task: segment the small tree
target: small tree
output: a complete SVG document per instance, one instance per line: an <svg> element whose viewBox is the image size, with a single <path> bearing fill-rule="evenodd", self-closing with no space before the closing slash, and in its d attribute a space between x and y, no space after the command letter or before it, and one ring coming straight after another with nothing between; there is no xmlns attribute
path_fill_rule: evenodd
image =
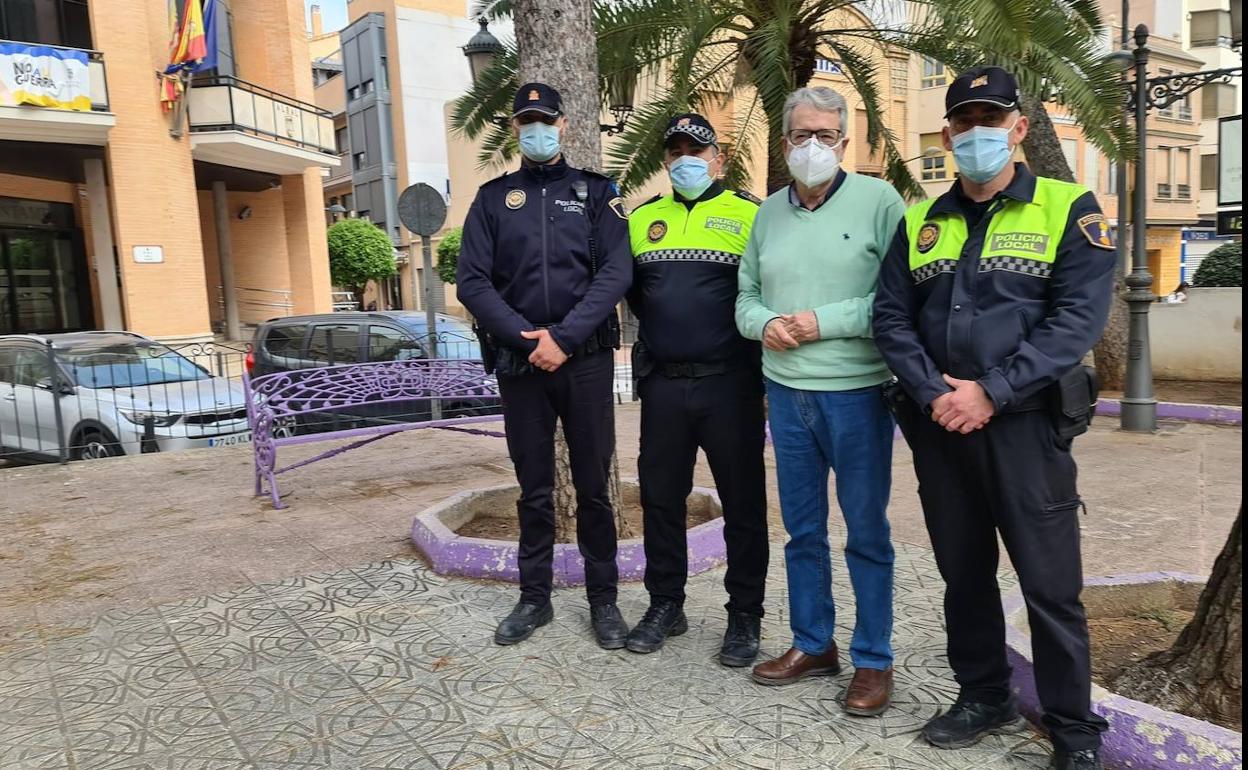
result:
<svg viewBox="0 0 1248 770"><path fill-rule="evenodd" d="M456 283L457 263L461 247L462 233L462 227L457 227L448 231L438 245L436 252L436 270L443 283L452 285Z"/></svg>
<svg viewBox="0 0 1248 770"><path fill-rule="evenodd" d="M1192 280L1193 285L1199 287L1242 287L1242 245L1238 243L1226 243L1214 250L1203 259Z"/></svg>
<svg viewBox="0 0 1248 770"><path fill-rule="evenodd" d="M397 271L393 245L384 232L367 220L354 218L342 220L329 227L327 235L332 283L345 289L352 291L358 304L362 304L364 292L369 281L383 279L394 275Z"/></svg>

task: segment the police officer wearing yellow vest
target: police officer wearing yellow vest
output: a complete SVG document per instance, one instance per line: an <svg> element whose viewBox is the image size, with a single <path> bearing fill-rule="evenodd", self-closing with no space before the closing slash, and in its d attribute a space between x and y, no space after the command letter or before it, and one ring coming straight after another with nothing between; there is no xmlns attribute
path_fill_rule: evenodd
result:
<svg viewBox="0 0 1248 770"><path fill-rule="evenodd" d="M737 271L758 207L758 200L746 193L730 191L714 180L724 165L714 130L704 117L693 113L674 116L665 133L665 162L675 192L650 199L632 212L629 222L635 277L627 298L640 323L638 343L634 346L634 364L642 406L639 475L647 563L644 581L652 604L628 637L627 649L640 653L656 652L667 639L688 629L683 607L687 574L686 508L698 447L706 453L722 505L728 566L724 581L728 596L728 625L718 657L723 666L749 666L757 656L768 558L765 485L763 388L759 344L740 336L733 317L738 287Z"/></svg>
<svg viewBox="0 0 1248 770"><path fill-rule="evenodd" d="M912 449L922 505L936 560L944 580L949 661L961 690L954 706L925 725L923 737L940 748L971 746L985 735L1025 728L1011 690L1002 607L997 582L999 532L1019 578L1029 613L1038 691L1055 750L1051 767L1060 770L1100 770L1100 738L1108 724L1091 710L1088 629L1080 594L1082 583L1078 493L1070 440L1087 427L1095 386L1080 362L1103 332L1111 299L1115 253L1104 217L1093 194L1081 186L1036 176L1010 158L1029 128L1018 107L1019 91L1013 75L995 66L966 71L951 84L946 97L945 148L952 151L961 176L947 193L909 208L880 274L873 321L876 342L901 386L893 399L898 421Z"/></svg>

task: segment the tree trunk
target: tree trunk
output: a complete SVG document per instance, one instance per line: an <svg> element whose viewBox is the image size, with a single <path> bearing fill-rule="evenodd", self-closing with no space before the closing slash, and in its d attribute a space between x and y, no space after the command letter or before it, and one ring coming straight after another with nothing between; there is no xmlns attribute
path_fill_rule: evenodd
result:
<svg viewBox="0 0 1248 770"><path fill-rule="evenodd" d="M1126 669L1113 683L1119 694L1193 717L1226 725L1242 732L1242 507L1203 591L1194 617L1170 649L1152 655Z"/></svg>
<svg viewBox="0 0 1248 770"><path fill-rule="evenodd" d="M1102 385L1106 390L1118 390L1122 388L1125 376L1129 313L1125 298L1124 266L1119 262L1115 268L1115 298L1111 305L1109 319L1101 338L1094 347L1095 366ZM1033 96L1022 96L1022 113L1029 118L1029 131L1023 145L1029 167L1037 175L1071 182L1075 181L1043 102ZM1123 237L1124 228L1120 227L1118 237ZM1120 212L1119 221L1124 219Z"/></svg>
<svg viewBox="0 0 1248 770"><path fill-rule="evenodd" d="M601 152L599 121L601 100L599 94L596 41L591 0L514 0L512 14L518 49L518 77L521 82L544 82L560 91L569 124L562 142L563 154L568 163L579 168L600 168Z"/></svg>
<svg viewBox="0 0 1248 770"><path fill-rule="evenodd" d="M591 0L514 0L512 14L518 50L518 77L521 82L543 82L560 91L568 123L562 142L563 157L574 167L596 169L601 168L600 113L596 41ZM576 495L571 479L568 448L560 425L556 432L556 479L554 496L557 542L576 542L575 531ZM619 535L628 538L631 534L623 516L619 483L618 460L613 454L609 487Z"/></svg>

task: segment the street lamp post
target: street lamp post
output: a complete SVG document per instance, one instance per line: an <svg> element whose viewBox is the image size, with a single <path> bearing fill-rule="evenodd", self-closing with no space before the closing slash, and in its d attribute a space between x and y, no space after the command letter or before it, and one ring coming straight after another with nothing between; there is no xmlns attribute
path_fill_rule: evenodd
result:
<svg viewBox="0 0 1248 770"><path fill-rule="evenodd" d="M1238 67L1153 78L1147 76L1149 30L1143 23L1134 29L1135 78L1127 107L1134 111L1137 151L1134 194L1132 198L1132 270L1125 280L1129 290L1125 298L1130 307L1127 371L1120 426L1125 430L1147 432L1155 431L1157 426L1157 404L1154 393L1149 336L1149 310L1156 297L1152 292L1153 277L1148 268L1146 223L1147 215L1147 115L1150 108L1164 109L1206 85L1219 82L1226 83L1242 73L1242 67Z"/></svg>
<svg viewBox="0 0 1248 770"><path fill-rule="evenodd" d="M1135 193L1132 197L1132 269L1125 279L1128 291L1125 297L1130 310L1126 380L1121 409L1121 426L1124 430L1151 431L1156 429L1156 400L1154 395L1149 334L1149 310L1156 298L1151 289L1154 278L1148 270L1146 232L1146 187L1147 144L1146 125L1148 104L1145 96L1147 88L1147 66L1149 51L1146 45L1148 34L1147 26L1141 24L1135 28L1135 122L1138 153L1135 166Z"/></svg>

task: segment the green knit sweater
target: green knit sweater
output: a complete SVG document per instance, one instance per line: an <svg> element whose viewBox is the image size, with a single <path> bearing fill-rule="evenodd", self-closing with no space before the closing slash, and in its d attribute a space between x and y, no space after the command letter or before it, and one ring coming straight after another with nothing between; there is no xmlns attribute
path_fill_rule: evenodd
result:
<svg viewBox="0 0 1248 770"><path fill-rule="evenodd" d="M763 348L763 371L769 379L796 389L815 391L842 391L877 385L891 377L871 336L871 315L879 269L905 211L903 200L890 184L876 178L849 173L830 198L813 211L792 204L787 186L768 197L760 208L740 265L736 319L739 330L747 338L759 340L767 323L780 315L814 310L821 338L792 350L774 351Z"/></svg>

